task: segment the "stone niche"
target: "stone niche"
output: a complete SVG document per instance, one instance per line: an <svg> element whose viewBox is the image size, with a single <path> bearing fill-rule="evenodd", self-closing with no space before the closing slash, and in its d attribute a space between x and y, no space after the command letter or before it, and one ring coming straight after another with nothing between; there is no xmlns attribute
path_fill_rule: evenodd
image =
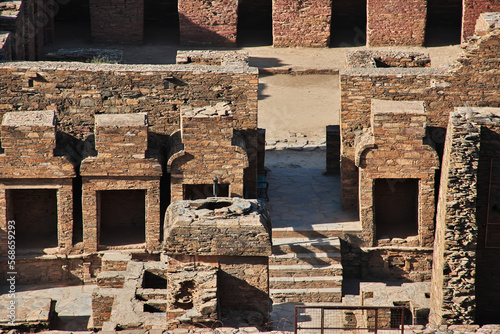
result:
<svg viewBox="0 0 500 334"><path fill-rule="evenodd" d="M355 147L356 153L355 162L359 170L359 190L360 218L362 223L365 246L402 245L428 247L432 246L434 229L434 209L435 205L434 194L435 172L439 167L439 160L436 151L424 141L426 116L423 102L394 101L372 100L371 127L357 134Z"/></svg>
<svg viewBox="0 0 500 334"><path fill-rule="evenodd" d="M234 124L232 104L221 102L213 106L195 108L186 106L181 111L181 129L172 135L172 147L167 164L167 168L171 175L171 201L202 199L213 196L244 197L244 170L249 166L245 140L239 132L234 130ZM216 195L213 191L214 178L217 178Z"/></svg>
<svg viewBox="0 0 500 334"><path fill-rule="evenodd" d="M56 145L56 116L54 111L27 111L25 112L8 112L4 114L1 131L1 140L4 153L0 155L0 242L1 254L5 256L7 252L7 243L9 225L14 225L16 233L16 244L18 252L25 248L34 249L45 249L59 247L60 252L68 251L72 248L73 228L72 216L73 212L73 203L72 180L75 176L74 166L64 157L53 156Z"/></svg>
<svg viewBox="0 0 500 334"><path fill-rule="evenodd" d="M102 249L126 247L138 247L143 248L145 243L147 250L154 250L160 244L160 178L162 174L162 169L157 157L146 157L146 152L148 145L148 126L146 113L134 114L104 114L95 116L95 147L98 152L97 156L84 159L81 166L82 184L83 234L85 252L92 252Z"/></svg>
<svg viewBox="0 0 500 334"><path fill-rule="evenodd" d="M222 320L225 324L232 321L245 322L253 326L264 327L268 320L270 308L268 284L268 258L271 254L271 222L266 206L259 201L225 197L191 201L178 201L171 204L165 213L164 248L168 258L169 267L176 269L202 265L218 267L218 291Z"/></svg>

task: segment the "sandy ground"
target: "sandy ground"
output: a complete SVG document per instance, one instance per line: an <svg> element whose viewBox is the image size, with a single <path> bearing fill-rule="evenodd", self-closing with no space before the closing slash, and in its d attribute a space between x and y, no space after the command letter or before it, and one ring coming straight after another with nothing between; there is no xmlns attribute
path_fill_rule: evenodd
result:
<svg viewBox="0 0 500 334"><path fill-rule="evenodd" d="M339 80L338 75L306 75L298 76L282 75L261 75L259 87L259 127L266 129L266 137L272 139L281 139L293 137L293 133L300 133L312 139L325 139L325 126L339 124L340 101ZM124 62L130 64L174 64L177 50L187 48L178 46L173 37L179 32L155 31L153 35L149 34L143 45L130 45L91 43L87 26L61 25L57 28L56 43L46 48L46 52L54 51L60 48L92 48L121 49L124 53ZM340 69L344 68L346 50L363 50L365 46L354 46L330 48L275 48L271 46L257 46L236 48L232 50L243 50L248 52L250 65L262 68L274 68L300 70L307 69ZM428 47L375 48L381 50L414 51L426 52L430 54L433 67L446 67L452 65L462 51L459 45ZM356 39L351 44L356 45Z"/></svg>
<svg viewBox="0 0 500 334"><path fill-rule="evenodd" d="M323 149L312 151L298 151L282 150L266 151L265 162L266 167L272 170L274 168L296 168L319 169L324 170L326 167L326 151Z"/></svg>

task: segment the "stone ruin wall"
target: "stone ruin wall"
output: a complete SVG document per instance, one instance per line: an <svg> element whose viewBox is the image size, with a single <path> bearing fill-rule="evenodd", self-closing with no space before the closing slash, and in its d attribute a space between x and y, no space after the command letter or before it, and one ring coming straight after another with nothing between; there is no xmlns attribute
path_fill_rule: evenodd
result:
<svg viewBox="0 0 500 334"><path fill-rule="evenodd" d="M125 1L103 0L89 0L90 7L91 35L94 40L100 42L125 43L142 43L144 32L144 0L129 0Z"/></svg>
<svg viewBox="0 0 500 334"><path fill-rule="evenodd" d="M238 0L214 0L210 1L204 0L179 0L178 8L179 12L180 38L181 44L188 45L205 45L236 46Z"/></svg>
<svg viewBox="0 0 500 334"><path fill-rule="evenodd" d="M328 47L330 43L330 32L332 9L332 0L307 0L303 1L287 0L277 0L273 2L273 45L277 47Z"/></svg>
<svg viewBox="0 0 500 334"><path fill-rule="evenodd" d="M468 37L473 36L475 33L476 22L482 13L491 12L500 12L500 3L495 0L463 0L463 7L462 42L467 42Z"/></svg>
<svg viewBox="0 0 500 334"><path fill-rule="evenodd" d="M409 1L403 0L367 0L367 45L372 47L377 46L395 46L399 45L410 46L422 46L424 43L427 12L427 0L413 0Z"/></svg>
<svg viewBox="0 0 500 334"><path fill-rule="evenodd" d="M234 128L240 131L246 141L250 166L245 173L245 181L249 190L248 196L255 196L254 189L256 182L257 126L257 93L258 77L257 70L243 66L232 65L217 67L213 66L177 65L142 66L138 65L103 65L38 62L39 63L6 63L2 65L0 80L0 90L2 97L0 108L0 115L10 110L32 110L49 109L56 110L59 130L58 138L64 147L62 154L68 156L77 166L85 156L93 155L94 114L105 113L124 113L147 112L149 124L149 150L163 152L169 135L180 129L180 108L185 105L196 107L211 105L221 102L230 102L233 112ZM165 83L171 80L166 89Z"/></svg>

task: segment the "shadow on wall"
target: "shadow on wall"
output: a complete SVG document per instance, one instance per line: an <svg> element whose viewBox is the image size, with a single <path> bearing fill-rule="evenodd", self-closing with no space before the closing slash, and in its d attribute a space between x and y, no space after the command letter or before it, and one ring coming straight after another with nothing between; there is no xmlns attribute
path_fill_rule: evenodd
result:
<svg viewBox="0 0 500 334"><path fill-rule="evenodd" d="M182 14L179 14L180 36L180 45L207 46L236 46L236 42L229 39L217 33L199 25L196 23L192 22L189 18Z"/></svg>

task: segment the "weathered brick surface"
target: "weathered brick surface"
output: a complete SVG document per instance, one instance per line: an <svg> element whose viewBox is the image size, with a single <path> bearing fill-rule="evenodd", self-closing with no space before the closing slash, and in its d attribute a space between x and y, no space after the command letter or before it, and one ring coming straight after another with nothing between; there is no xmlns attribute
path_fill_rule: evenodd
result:
<svg viewBox="0 0 500 334"><path fill-rule="evenodd" d="M413 0L409 1L403 0L367 0L367 45L372 46L396 45L419 46L423 45L424 41L427 10L427 1L423 0Z"/></svg>
<svg viewBox="0 0 500 334"><path fill-rule="evenodd" d="M125 1L107 0L90 0L91 32L92 37L97 41L116 43L140 43L143 41L144 27L144 0L129 0Z"/></svg>
<svg viewBox="0 0 500 334"><path fill-rule="evenodd" d="M496 12L500 11L500 2L493 0L464 0L463 3L462 35L462 42L466 42L468 37L473 36L475 32L476 23L481 13L490 12Z"/></svg>
<svg viewBox="0 0 500 334"><path fill-rule="evenodd" d="M477 229L475 200L477 196L477 173L479 152L480 130L476 122L471 122L467 117L465 112L458 112L450 115L441 175L440 196L438 205L436 229L436 239L434 244L431 299L431 309L430 322L434 324L449 323L470 323L474 321L475 291L474 279L477 236Z"/></svg>
<svg viewBox="0 0 500 334"><path fill-rule="evenodd" d="M114 294L110 292L106 295L103 291L101 291L92 294L92 312L93 328L100 328L105 322L110 320L111 316L112 309L114 302L115 298Z"/></svg>
<svg viewBox="0 0 500 334"><path fill-rule="evenodd" d="M180 30L180 40L181 44L190 45L205 45L222 46L226 45L230 46L236 44L238 0L179 0L178 6Z"/></svg>
<svg viewBox="0 0 500 334"><path fill-rule="evenodd" d="M332 8L332 0L306 0L302 1L288 0L275 0L273 3L273 45L277 47L324 47L329 46L330 36L330 31Z"/></svg>
<svg viewBox="0 0 500 334"><path fill-rule="evenodd" d="M1 135L2 143L5 153L0 156L0 228L2 232L0 236L0 246L3 255L7 253L7 241L5 233L8 221L16 219L11 211L13 197L10 194L9 189L27 189L31 188L46 189L52 189L57 190L58 246L67 251L71 249L73 231L72 214L73 210L72 183L71 179L75 176L74 166L63 157L54 157L53 151L56 145L56 120L54 111L34 111L30 112L5 113L3 118Z"/></svg>
<svg viewBox="0 0 500 334"><path fill-rule="evenodd" d="M426 133L425 128L426 118L423 102L403 102L383 101L372 99L371 128L358 135L356 147L356 164L359 168L359 193L360 219L362 223L365 243L370 246L377 244L374 200L374 183L376 179L418 179L418 244L413 246L420 246L427 247L432 246L434 231L434 178L435 172L439 167L439 160L437 154L433 148L422 143Z"/></svg>
<svg viewBox="0 0 500 334"><path fill-rule="evenodd" d="M243 189L244 183L244 169L248 167L248 155L243 141L241 146L232 144L237 140L233 131L233 116L210 116L202 115L196 116L184 114L181 118L183 149L172 155L168 162L169 171L171 175L171 197L172 201L185 199L185 185L205 185L209 188L216 176L219 184L229 184L229 197L244 197Z"/></svg>

